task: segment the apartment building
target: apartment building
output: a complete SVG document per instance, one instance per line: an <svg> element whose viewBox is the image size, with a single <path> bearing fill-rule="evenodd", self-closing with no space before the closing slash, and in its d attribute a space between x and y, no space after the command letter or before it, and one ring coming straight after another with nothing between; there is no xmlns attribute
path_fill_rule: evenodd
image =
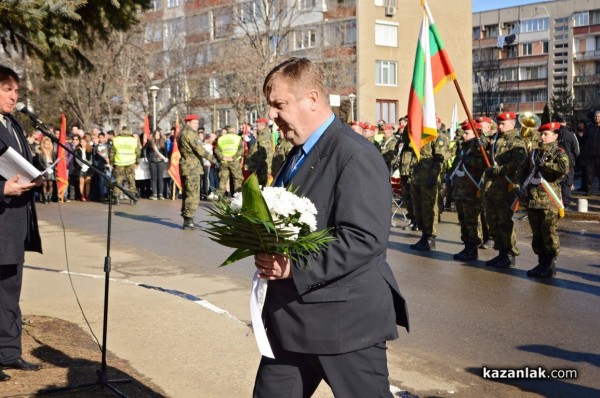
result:
<svg viewBox="0 0 600 398"><path fill-rule="evenodd" d="M600 109L600 93L597 86L600 80L600 0L557 0L472 13L473 35L473 85L474 111L478 114L492 114L500 110L520 112L531 111L541 114L545 105L553 102L564 105L571 100L576 114L580 117L592 109Z"/></svg>
<svg viewBox="0 0 600 398"><path fill-rule="evenodd" d="M144 14L145 48L149 55L150 83L160 88L157 98L159 118L165 128L173 119L174 110L199 113L206 130L214 130L228 124L236 125L265 115L265 106L261 91L263 77L274 65L291 56L305 56L322 65L331 89L331 102L334 110L344 121L353 119L374 122L382 120L393 124L406 113L419 28L424 15L419 0L250 0L153 0L153 10ZM471 12L471 0L461 0L448 7L446 0L429 0L429 5L457 73L467 102L471 103L471 51L465 44L470 42L471 29L470 22L456 24ZM438 114L449 123L453 105L459 102L455 88L449 85L436 95Z"/></svg>

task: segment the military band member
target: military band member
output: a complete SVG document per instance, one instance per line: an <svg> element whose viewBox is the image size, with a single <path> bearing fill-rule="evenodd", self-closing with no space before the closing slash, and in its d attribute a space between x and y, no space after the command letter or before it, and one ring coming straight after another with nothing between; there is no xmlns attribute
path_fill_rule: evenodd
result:
<svg viewBox="0 0 600 398"><path fill-rule="evenodd" d="M492 166L485 170L486 185L484 195L484 206L486 217L494 242L494 249L500 252L497 256L486 262L486 265L498 268L506 268L515 266L515 256L520 254L516 244L516 236L513 218L512 204L514 200L516 190L525 178L527 159L527 154L524 141L520 138L519 131L515 128L517 115L513 112L505 112L497 115L498 125L498 133L492 137L489 147Z"/></svg>
<svg viewBox="0 0 600 398"><path fill-rule="evenodd" d="M482 231L482 242L479 248L484 249L490 249L494 247L494 244L485 215L485 211L483 208L480 214L481 227ZM488 117L484 116L477 118L476 122L480 125L483 137L491 137L497 133L497 128L495 123ZM483 201L483 195L482 198Z"/></svg>
<svg viewBox="0 0 600 398"><path fill-rule="evenodd" d="M561 125L557 122L552 122L541 126L539 130L541 135L540 139L541 143L538 148L533 150L530 156L530 169L538 168L531 183L526 187L527 193L527 210L529 222L532 230L532 249L538 256L538 265L527 272L528 276L543 278L552 278L556 272L555 265L556 259L559 253L560 243L557 231L557 224L560 216L564 215L564 207L562 203L560 183L569 171L569 157L558 145L558 131Z"/></svg>
<svg viewBox="0 0 600 398"><path fill-rule="evenodd" d="M455 159L451 181L456 208L461 230L461 240L464 244L464 249L453 256L455 260L466 261L478 260L478 246L482 243L479 217L483 207L481 198L482 184L482 178L486 165L480 149L481 141L477 139L470 123L467 119L460 127L464 131L462 143ZM479 129L480 125L475 123L475 128Z"/></svg>

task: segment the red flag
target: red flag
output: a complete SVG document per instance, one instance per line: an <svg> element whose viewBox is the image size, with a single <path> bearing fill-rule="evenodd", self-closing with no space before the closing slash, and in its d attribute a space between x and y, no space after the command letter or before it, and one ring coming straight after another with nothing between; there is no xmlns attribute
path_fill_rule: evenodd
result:
<svg viewBox="0 0 600 398"><path fill-rule="evenodd" d="M174 138L171 153L170 163L168 172L177 187L181 190L181 179L179 165L180 160L181 156L178 147L177 139L178 137L180 127L179 126L179 119L177 114L176 118L176 122Z"/></svg>
<svg viewBox="0 0 600 398"><path fill-rule="evenodd" d="M144 125L143 129L144 135L143 140L143 144L144 146L151 137L151 134L149 121L149 117L150 116L146 115L144 121Z"/></svg>
<svg viewBox="0 0 600 398"><path fill-rule="evenodd" d="M58 195L59 201L63 201L65 193L68 187L67 163L66 152L62 146L58 146L57 153L57 158L59 160L56 166L57 185L58 189ZM66 118L63 112L61 116L61 121L60 134L59 141L61 145L66 145Z"/></svg>

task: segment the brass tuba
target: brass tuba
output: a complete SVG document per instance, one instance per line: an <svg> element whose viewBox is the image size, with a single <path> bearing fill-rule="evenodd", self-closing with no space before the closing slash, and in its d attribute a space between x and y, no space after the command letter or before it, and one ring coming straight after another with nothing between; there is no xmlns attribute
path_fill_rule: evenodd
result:
<svg viewBox="0 0 600 398"><path fill-rule="evenodd" d="M541 124L541 120L535 113L527 111L522 113L518 116L518 120L521 126L520 134L522 138L526 139L530 138L533 130L537 130Z"/></svg>

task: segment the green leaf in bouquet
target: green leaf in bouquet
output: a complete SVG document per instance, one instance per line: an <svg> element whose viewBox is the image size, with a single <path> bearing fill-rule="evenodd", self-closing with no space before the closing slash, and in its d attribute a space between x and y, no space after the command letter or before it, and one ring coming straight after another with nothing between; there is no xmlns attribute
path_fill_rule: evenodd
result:
<svg viewBox="0 0 600 398"><path fill-rule="evenodd" d="M244 183L242 187L242 213L246 215L255 217L260 220L270 222L272 225L273 220L266 202L262 194L256 173L254 171Z"/></svg>
<svg viewBox="0 0 600 398"><path fill-rule="evenodd" d="M254 251L238 248L218 267L222 267L233 263L250 256L252 256L256 253Z"/></svg>

